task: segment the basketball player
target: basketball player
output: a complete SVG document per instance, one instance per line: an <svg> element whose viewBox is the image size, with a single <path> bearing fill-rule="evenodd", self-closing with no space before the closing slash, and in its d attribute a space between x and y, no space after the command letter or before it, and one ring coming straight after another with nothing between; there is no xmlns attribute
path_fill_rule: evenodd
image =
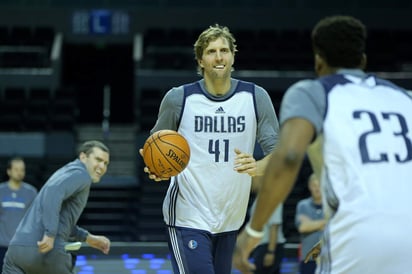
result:
<svg viewBox="0 0 412 274"><path fill-rule="evenodd" d="M7 169L8 181L4 182L0 184L0 270L3 264L3 259L10 241L11 240L20 221L31 204L37 194L37 189L33 186L23 181L25 176L25 163L23 158L19 157L12 157L7 164Z"/></svg>
<svg viewBox="0 0 412 274"><path fill-rule="evenodd" d="M19 225L7 251L2 274L73 274L72 256L64 250L66 241L82 241L87 243L92 247L98 249L107 254L110 248L110 241L105 237L92 234L76 225L78 219L86 205L92 183L97 183L106 172L109 161L109 149L99 141L87 141L80 146L78 159L67 164L55 172L44 185Z"/></svg>
<svg viewBox="0 0 412 274"><path fill-rule="evenodd" d="M243 273L251 273L253 266L247 262L248 255L259 240L260 232L274 208L285 199L293 186L307 148L317 135L323 135L322 152L324 160L321 175L321 184L324 212L328 221L324 229L320 264L317 273L410 273L410 252L412 244L412 212L409 207L412 190L412 100L402 88L388 81L365 73L366 58L365 51L366 29L358 19L347 16L333 16L322 19L313 29L312 36L316 71L320 79L298 81L286 93L281 105L281 128L279 142L271 157L264 175L255 213L238 238L234 262Z"/></svg>
<svg viewBox="0 0 412 274"><path fill-rule="evenodd" d="M151 133L164 129L178 130L188 141L191 149L191 159L185 170L171 180L163 205L164 220L167 226L174 273L223 274L231 273L231 259L238 231L245 219L251 186L251 176L262 175L267 158L257 161L252 157L256 140L267 155L274 147L277 138L278 122L271 100L266 91L261 87L249 82L245 82L231 77L236 49L235 39L226 26L214 25L203 31L195 42L194 50L199 72L204 79L175 88L167 92L161 103L157 121ZM162 180L153 174L149 174L149 179ZM150 171L145 167L146 173Z"/></svg>

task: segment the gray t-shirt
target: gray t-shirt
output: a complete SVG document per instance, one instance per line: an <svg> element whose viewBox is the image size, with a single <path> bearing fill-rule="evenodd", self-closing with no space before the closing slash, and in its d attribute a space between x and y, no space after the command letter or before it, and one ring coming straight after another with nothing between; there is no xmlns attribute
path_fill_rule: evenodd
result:
<svg viewBox="0 0 412 274"><path fill-rule="evenodd" d="M286 239L283 233L283 204L279 204L275 210L273 212L269 219L264 226L263 230L264 234L262 238L259 243L259 245L265 244L269 243L270 237L270 229L272 225L278 225L277 236L277 244L282 244L286 242ZM256 205L257 199L255 199L252 205L250 211L252 215L256 209Z"/></svg>
<svg viewBox="0 0 412 274"><path fill-rule="evenodd" d="M31 246L37 246L37 241L41 240L44 234L55 238L55 247L63 247L65 241L73 240L76 241L85 241L88 232L76 226L79 217L86 205L92 181L85 166L80 160L77 159L67 164L55 172L44 185L19 225L10 245Z"/></svg>
<svg viewBox="0 0 412 274"><path fill-rule="evenodd" d="M8 182L0 183L0 246L6 247L9 243L13 236L19 223L30 206L34 199L37 194L37 191L35 187L27 183L23 182L18 190L11 189L8 184Z"/></svg>
<svg viewBox="0 0 412 274"><path fill-rule="evenodd" d="M313 220L324 220L324 214L321 205L315 204L312 198L307 198L298 202L296 209L295 224L297 229L301 223L298 216L302 215L306 216ZM312 247L320 240L322 235L322 231L317 231L310 233L301 233L301 241L302 247L301 245L302 260Z"/></svg>
<svg viewBox="0 0 412 274"><path fill-rule="evenodd" d="M326 96L324 88L319 80L315 79L316 80L301 80L290 87L286 92L282 101L279 118L280 124L283 124L286 120L299 117L308 120L315 128L317 133L321 133L322 131L324 117L327 105L326 104ZM337 74L347 74L366 78L367 74L361 70L355 69L342 69L337 71Z"/></svg>

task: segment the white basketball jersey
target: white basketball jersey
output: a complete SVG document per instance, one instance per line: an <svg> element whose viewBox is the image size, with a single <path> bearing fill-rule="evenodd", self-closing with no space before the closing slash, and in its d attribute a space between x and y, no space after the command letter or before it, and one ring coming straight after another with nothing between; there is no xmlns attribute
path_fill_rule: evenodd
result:
<svg viewBox="0 0 412 274"><path fill-rule="evenodd" d="M372 76L365 78L348 75L335 75L320 79L327 93L327 105L323 129L324 135L324 167L322 175L322 185L325 213L331 217L325 232L325 239L321 265L318 269L318 273L411 273L410 259L412 243L412 214L411 205L412 183L412 101L405 92L388 82Z"/></svg>
<svg viewBox="0 0 412 274"><path fill-rule="evenodd" d="M257 122L254 95L254 84L239 81L238 87L232 96L222 101L215 100L204 93L197 82L185 87L185 99L178 131L187 138L191 151L191 156L189 164L183 172L177 176L172 178L163 206L164 218L167 225L191 228L217 233L238 230L243 223L247 208L251 184L251 177L246 174L239 174L234 169L235 147L246 153L253 153L257 126Z"/></svg>

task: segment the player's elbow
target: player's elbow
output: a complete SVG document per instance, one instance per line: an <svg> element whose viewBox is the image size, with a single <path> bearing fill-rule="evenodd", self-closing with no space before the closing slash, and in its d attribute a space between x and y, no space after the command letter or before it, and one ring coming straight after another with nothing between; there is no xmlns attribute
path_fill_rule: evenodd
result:
<svg viewBox="0 0 412 274"><path fill-rule="evenodd" d="M307 229L302 225L298 226L298 229L297 229L299 233L301 233L302 234L307 232Z"/></svg>
<svg viewBox="0 0 412 274"><path fill-rule="evenodd" d="M300 165L303 160L305 154L292 148L293 149L288 149L284 154L282 158L283 158L283 162L286 167L295 167Z"/></svg>

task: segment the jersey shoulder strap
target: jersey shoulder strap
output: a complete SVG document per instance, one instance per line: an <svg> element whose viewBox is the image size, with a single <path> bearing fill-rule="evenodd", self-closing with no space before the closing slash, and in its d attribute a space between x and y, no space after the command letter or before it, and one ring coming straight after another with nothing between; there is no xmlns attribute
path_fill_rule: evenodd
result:
<svg viewBox="0 0 412 274"><path fill-rule="evenodd" d="M254 93L255 89L255 85L254 83L240 80L239 81L235 92L242 91L247 91L253 93Z"/></svg>
<svg viewBox="0 0 412 274"><path fill-rule="evenodd" d="M190 95L195 93L199 93L202 92L199 81L197 81L195 82L183 85L184 91L185 98L186 97Z"/></svg>

